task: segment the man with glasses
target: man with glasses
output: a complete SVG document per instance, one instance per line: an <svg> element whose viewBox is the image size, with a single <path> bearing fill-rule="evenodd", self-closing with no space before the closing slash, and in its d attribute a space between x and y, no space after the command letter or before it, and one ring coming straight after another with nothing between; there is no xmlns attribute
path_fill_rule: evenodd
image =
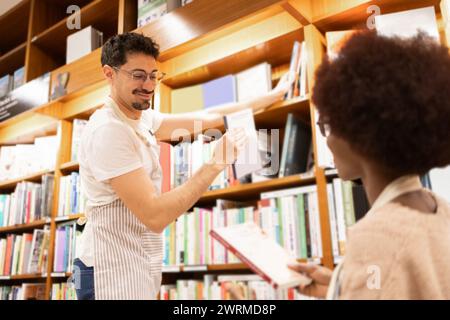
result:
<svg viewBox="0 0 450 320"><path fill-rule="evenodd" d="M203 111L174 115L160 113L151 109L151 101L156 87L165 75L158 70L156 60L159 54L159 47L151 38L135 33L127 33L111 37L103 46L101 60L104 74L110 86L110 94L103 107L92 115L82 135L79 155L81 182L87 200L86 223L74 267L74 275L78 299L156 299L160 287L163 250L161 233L164 228L193 206L220 172L235 160L240 150L246 145L246 134L241 130L228 132L220 140L211 160L200 168L186 183L161 195L162 170L159 161L159 148L156 140L170 140L173 130L184 129L195 134L194 122L199 121L203 128L218 127L223 124L223 115L245 108L251 108L256 111L266 107L283 98L293 81L286 75L282 78L276 88L266 95L252 101L225 105Z"/></svg>

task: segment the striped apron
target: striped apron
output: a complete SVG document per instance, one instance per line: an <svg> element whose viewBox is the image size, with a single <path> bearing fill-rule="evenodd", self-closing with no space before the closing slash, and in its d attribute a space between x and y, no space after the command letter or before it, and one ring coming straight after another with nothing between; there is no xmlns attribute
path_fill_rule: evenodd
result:
<svg viewBox="0 0 450 320"><path fill-rule="evenodd" d="M109 204L87 208L86 216L91 226L94 244L94 280L95 298L99 300L143 300L156 299L160 289L162 274L163 246L162 234L151 232L125 205L120 198ZM129 124L131 129L142 142L141 147L143 151L139 153L145 170L154 184L157 194L161 194L162 170L159 161L160 148L157 143L156 138L142 122L138 125L130 122L118 109L114 103L108 104L124 122Z"/></svg>
<svg viewBox="0 0 450 320"><path fill-rule="evenodd" d="M90 221L94 237L94 280L96 300L143 300L156 299L161 283L163 248L162 235L149 231L124 204L122 200L118 199L113 202L103 206L93 207L87 211L87 217Z"/></svg>

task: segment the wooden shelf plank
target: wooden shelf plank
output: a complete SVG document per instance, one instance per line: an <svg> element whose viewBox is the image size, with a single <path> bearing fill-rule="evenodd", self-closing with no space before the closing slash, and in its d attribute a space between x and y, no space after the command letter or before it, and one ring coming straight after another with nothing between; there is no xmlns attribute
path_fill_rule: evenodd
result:
<svg viewBox="0 0 450 320"><path fill-rule="evenodd" d="M264 0L254 1L232 0L225 1L217 0L197 0L186 6L173 11L155 21L135 30L135 31L152 37L160 46L161 52L160 61L164 61L180 54L186 52L248 26L258 22L283 11L281 4L285 1L275 0ZM174 32L174 28L178 31Z"/></svg>
<svg viewBox="0 0 450 320"><path fill-rule="evenodd" d="M220 271L226 271L247 270L250 272L252 272L250 268L246 264L242 263L230 263L228 264L218 264L198 265L194 265L190 266L186 265L174 266L163 266L163 272L164 273L169 274L187 272L197 272ZM308 262L314 264L321 264L321 259L297 259L298 262L302 262L304 263ZM168 271L164 271L165 267Z"/></svg>
<svg viewBox="0 0 450 320"><path fill-rule="evenodd" d="M83 218L86 216L83 214L72 214L74 215L62 216L56 217L55 220L57 223L62 222L74 220L77 220L81 218Z"/></svg>
<svg viewBox="0 0 450 320"><path fill-rule="evenodd" d="M0 182L0 190L10 190L14 188L18 183L23 181L36 182L40 182L44 174L52 173L54 171L52 170L45 170L16 179Z"/></svg>
<svg viewBox="0 0 450 320"><path fill-rule="evenodd" d="M63 173L64 174L68 174L75 171L79 171L79 165L78 161L71 161L66 163L65 163L61 165L60 169Z"/></svg>
<svg viewBox="0 0 450 320"><path fill-rule="evenodd" d="M36 221L27 224L23 224L10 226L4 227L0 227L0 234L13 233L19 233L19 232L32 230L44 227L46 225L47 221L44 219Z"/></svg>
<svg viewBox="0 0 450 320"><path fill-rule="evenodd" d="M281 178L277 178L272 180L254 183L237 185L223 189L208 191L201 197L196 205L213 201L222 198L239 200L253 198L259 198L260 193L268 191L299 186L301 185L314 183L315 179L314 175L309 173L302 175L295 175Z"/></svg>
<svg viewBox="0 0 450 320"><path fill-rule="evenodd" d="M285 11L254 25L249 26L220 39L208 43L200 47L162 63L160 68L169 76L163 82L172 88L178 88L201 83L223 76L236 73L266 61L274 67L290 63L292 48L294 41L303 42L302 25Z"/></svg>
<svg viewBox="0 0 450 320"><path fill-rule="evenodd" d="M284 128L285 126L288 113L294 113L300 116L300 118L306 122L306 123L310 123L310 103L309 96L304 97L296 97L292 99L276 103L262 111L255 113L255 121L257 128Z"/></svg>
<svg viewBox="0 0 450 320"><path fill-rule="evenodd" d="M0 281L29 281L33 280L34 281L43 280L44 278L42 274L25 274L23 275L18 275L4 276L0 276Z"/></svg>
<svg viewBox="0 0 450 320"><path fill-rule="evenodd" d="M366 23L371 13L367 13L367 8L372 5L377 5L380 9L382 14L386 14L406 10L419 8L429 6L435 6L437 12L440 12L439 3L440 5L440 0L416 0L412 1L408 0L361 0L341 1L330 5L330 1L324 0L315 0L313 3L315 13L313 19L313 23L320 31L324 32L336 30L344 30L354 28L366 27Z"/></svg>

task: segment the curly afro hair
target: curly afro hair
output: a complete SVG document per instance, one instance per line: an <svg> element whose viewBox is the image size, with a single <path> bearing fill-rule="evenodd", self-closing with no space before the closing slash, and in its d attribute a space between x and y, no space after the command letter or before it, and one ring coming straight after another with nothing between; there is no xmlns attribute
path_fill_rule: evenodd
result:
<svg viewBox="0 0 450 320"><path fill-rule="evenodd" d="M102 66L107 65L114 67L119 67L123 65L127 62L127 54L138 53L143 53L157 59L159 55L159 45L150 38L141 34L129 32L113 36L114 37L109 38L102 48L101 61Z"/></svg>
<svg viewBox="0 0 450 320"><path fill-rule="evenodd" d="M376 161L386 169L390 169L402 174L423 174L435 167L441 167L450 164L450 58L448 49L422 33L412 38L406 39L383 37L372 31L365 31L354 34L342 48L337 59L331 61L326 57L316 73L316 80L312 98L319 112L321 119L329 124L332 133L348 141L357 152Z"/></svg>

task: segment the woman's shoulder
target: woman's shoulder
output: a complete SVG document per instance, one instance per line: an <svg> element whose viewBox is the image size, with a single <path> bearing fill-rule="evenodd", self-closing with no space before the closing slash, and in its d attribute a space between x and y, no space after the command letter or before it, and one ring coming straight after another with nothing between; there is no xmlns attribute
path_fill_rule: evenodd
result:
<svg viewBox="0 0 450 320"><path fill-rule="evenodd" d="M369 246L379 245L373 241L392 246L403 246L407 242L411 243L423 241L426 238L432 241L433 238L442 239L443 236L450 239L450 234L448 231L450 228L450 205L447 201L432 193L435 198L438 205L436 213L424 213L395 202L388 203L372 211L354 225L348 229L349 244L355 242L364 243Z"/></svg>

